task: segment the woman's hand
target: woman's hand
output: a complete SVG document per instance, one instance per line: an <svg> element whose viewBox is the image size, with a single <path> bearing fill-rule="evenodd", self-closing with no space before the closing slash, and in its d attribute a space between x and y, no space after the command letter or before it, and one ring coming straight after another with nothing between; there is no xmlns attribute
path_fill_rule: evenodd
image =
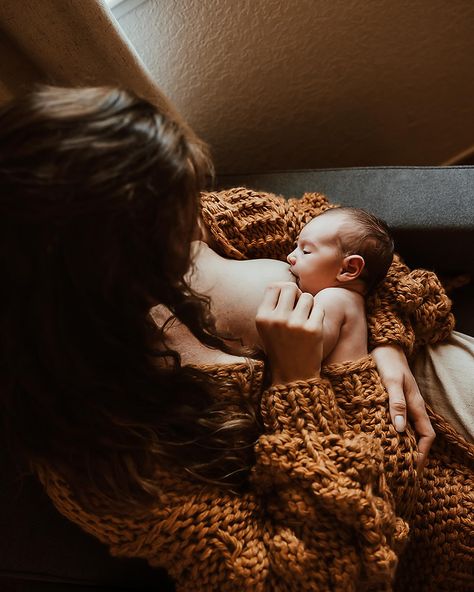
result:
<svg viewBox="0 0 474 592"><path fill-rule="evenodd" d="M307 293L302 293L294 283L288 282L278 282L267 287L262 301L257 311L256 320L256 325L272 370L272 385L286 383L296 380L305 380L319 376L323 352L323 343L322 326L324 314L320 307L316 304L312 295Z"/></svg>
<svg viewBox="0 0 474 592"><path fill-rule="evenodd" d="M393 345L383 345L375 348L371 353L383 383L389 395L390 413L393 424L398 432L404 432L406 425L406 416L407 412L414 425L416 432L419 437L417 466L419 473L427 462L428 453L435 438L435 433L427 413L425 404L413 375L410 369L405 355L401 347Z"/></svg>

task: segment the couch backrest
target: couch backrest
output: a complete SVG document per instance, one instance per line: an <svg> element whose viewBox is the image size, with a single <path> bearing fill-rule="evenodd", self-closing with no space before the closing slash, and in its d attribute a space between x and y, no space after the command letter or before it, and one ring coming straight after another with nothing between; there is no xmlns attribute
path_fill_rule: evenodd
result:
<svg viewBox="0 0 474 592"><path fill-rule="evenodd" d="M474 270L474 166L456 167L380 167L328 169L277 172L247 175L221 175L216 183L221 187L244 186L276 193L288 197L299 197L306 192L320 192L326 194L332 203L361 207L367 209L385 220L391 227L395 237L397 250L412 267L423 267L432 269L440 273L455 273Z"/></svg>

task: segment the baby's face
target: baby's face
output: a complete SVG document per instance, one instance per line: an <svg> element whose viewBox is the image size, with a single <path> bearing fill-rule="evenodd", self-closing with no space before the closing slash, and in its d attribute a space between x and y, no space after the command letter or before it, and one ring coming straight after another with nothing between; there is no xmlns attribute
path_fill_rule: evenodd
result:
<svg viewBox="0 0 474 592"><path fill-rule="evenodd" d="M296 248L288 255L287 260L290 265L290 270L297 279L298 286L304 292L308 292L314 295L323 289L338 285L336 278L343 265L343 256L338 238L341 227L344 222L344 216L332 213L327 216L317 217L308 223L303 229L299 235Z"/></svg>

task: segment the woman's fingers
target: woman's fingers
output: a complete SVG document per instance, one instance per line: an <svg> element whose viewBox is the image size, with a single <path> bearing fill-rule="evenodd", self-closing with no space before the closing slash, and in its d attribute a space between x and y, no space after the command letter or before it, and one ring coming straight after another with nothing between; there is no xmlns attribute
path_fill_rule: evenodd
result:
<svg viewBox="0 0 474 592"><path fill-rule="evenodd" d="M258 309L270 310L274 310L277 304L279 299L280 289L277 285L269 285L265 290L264 294L263 299Z"/></svg>
<svg viewBox="0 0 474 592"><path fill-rule="evenodd" d="M277 309L282 310L286 307L293 306L298 290L297 286L289 282L275 282L266 287L262 301L257 312L257 316L273 311Z"/></svg>
<svg viewBox="0 0 474 592"><path fill-rule="evenodd" d="M418 444L418 452L419 456L417 460L417 469L420 473L427 462L428 454L436 436L427 412L425 404L414 377L411 374L406 380L406 387L405 391L408 409L408 414L414 426L416 432L419 437Z"/></svg>
<svg viewBox="0 0 474 592"><path fill-rule="evenodd" d="M404 432L406 428L406 413L407 407L404 390L403 389L403 380L402 378L398 381L388 380L385 385L389 396L389 402L390 416L393 424L397 432Z"/></svg>
<svg viewBox="0 0 474 592"><path fill-rule="evenodd" d="M403 432L406 428L406 419L407 415L412 423L418 438L418 448L417 469L419 473L422 470L427 462L429 451L435 439L436 435L426 410L426 406L416 383L412 376L405 374L401 382L389 381L386 387L389 394L390 404L390 413L395 429L399 432Z"/></svg>
<svg viewBox="0 0 474 592"><path fill-rule="evenodd" d="M309 319L313 309L315 308L314 303L314 298L311 294L307 293L302 293L298 300L291 316L291 319L294 324L300 324L307 323L308 319Z"/></svg>
<svg viewBox="0 0 474 592"><path fill-rule="evenodd" d="M298 292L298 287L294 284L290 282L286 282L284 283L276 284L276 287L280 289L279 297L276 309L279 313L285 314L289 312L294 310L295 306L295 302L297 298Z"/></svg>
<svg viewBox="0 0 474 592"><path fill-rule="evenodd" d="M325 312L322 306L321 306L315 301L313 296L313 302L314 302L309 319L313 327L314 325L315 330L319 330L322 335Z"/></svg>
<svg viewBox="0 0 474 592"><path fill-rule="evenodd" d="M262 302L257 312L256 321L257 329L259 333L272 370L273 384L284 383L296 380L305 380L319 375L322 358L322 312L316 304L312 295L303 293L291 282L268 286Z"/></svg>
<svg viewBox="0 0 474 592"><path fill-rule="evenodd" d="M410 369L403 350L399 346L385 345L376 347L372 352L380 375L389 396L390 416L397 431L401 432L405 430L407 416L411 420L418 438L418 452L417 465L418 473L422 470L427 461L429 451L435 438L435 433L426 410L425 404L413 375Z"/></svg>

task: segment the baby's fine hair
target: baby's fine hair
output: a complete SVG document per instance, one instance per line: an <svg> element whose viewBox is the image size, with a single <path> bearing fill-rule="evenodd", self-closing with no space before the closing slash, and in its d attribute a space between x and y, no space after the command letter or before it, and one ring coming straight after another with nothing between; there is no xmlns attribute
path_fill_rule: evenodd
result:
<svg viewBox="0 0 474 592"><path fill-rule="evenodd" d="M344 227L344 231L339 238L342 251L344 256L356 254L364 258L365 266L359 278L364 281L368 292L384 279L393 260L394 242L389 227L385 221L360 208L345 206L327 209L322 215L343 214L347 219L347 223Z"/></svg>

